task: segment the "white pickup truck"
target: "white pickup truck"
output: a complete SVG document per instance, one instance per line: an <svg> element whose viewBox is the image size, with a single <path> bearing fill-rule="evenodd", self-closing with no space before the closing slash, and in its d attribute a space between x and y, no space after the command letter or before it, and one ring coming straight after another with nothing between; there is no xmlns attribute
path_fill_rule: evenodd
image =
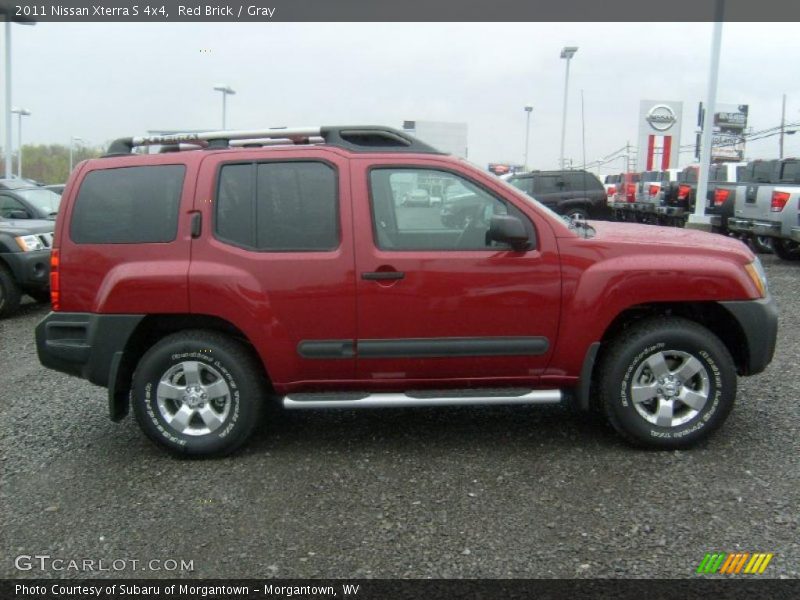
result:
<svg viewBox="0 0 800 600"><path fill-rule="evenodd" d="M773 238L773 252L784 260L800 260L800 159L786 159L774 162L774 170L769 183L747 183L743 194L738 192L735 199L734 216L728 219L728 226L731 231Z"/></svg>

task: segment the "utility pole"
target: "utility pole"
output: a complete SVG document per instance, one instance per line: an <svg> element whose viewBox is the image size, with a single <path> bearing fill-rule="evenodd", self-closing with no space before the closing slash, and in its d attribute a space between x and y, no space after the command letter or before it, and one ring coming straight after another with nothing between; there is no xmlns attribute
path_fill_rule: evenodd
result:
<svg viewBox="0 0 800 600"><path fill-rule="evenodd" d="M585 123L584 100L584 91L582 88L581 93L581 106L582 128L582 168L585 169L586 167L586 155L585 132Z"/></svg>
<svg viewBox="0 0 800 600"><path fill-rule="evenodd" d="M782 159L784 158L784 146L785 124L786 100L786 94L784 93L782 97L782 101L781 124L780 131L779 154L779 158Z"/></svg>

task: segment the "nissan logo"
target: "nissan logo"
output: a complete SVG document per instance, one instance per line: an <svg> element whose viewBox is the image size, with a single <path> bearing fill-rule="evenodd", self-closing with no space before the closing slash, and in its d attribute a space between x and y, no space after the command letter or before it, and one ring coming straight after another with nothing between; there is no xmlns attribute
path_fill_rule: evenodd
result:
<svg viewBox="0 0 800 600"><path fill-rule="evenodd" d="M671 107L663 104L659 104L652 107L648 112L645 118L652 128L658 131L665 131L671 128L677 121L675 114Z"/></svg>

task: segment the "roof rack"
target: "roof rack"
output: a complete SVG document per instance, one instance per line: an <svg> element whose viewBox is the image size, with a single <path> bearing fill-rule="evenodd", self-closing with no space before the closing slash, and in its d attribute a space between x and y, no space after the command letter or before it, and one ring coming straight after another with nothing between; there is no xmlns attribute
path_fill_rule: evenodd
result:
<svg viewBox="0 0 800 600"><path fill-rule="evenodd" d="M327 127L303 127L291 128L283 127L254 130L229 130L202 132L198 133L193 132L120 138L111 143L105 157L131 154L134 147L158 145L167 151L178 151L188 149L221 149L235 146L256 147L272 145L301 144L317 144L322 143L345 148L353 152L372 152L379 150L395 152L445 154L405 132L393 128L378 126L329 126Z"/></svg>

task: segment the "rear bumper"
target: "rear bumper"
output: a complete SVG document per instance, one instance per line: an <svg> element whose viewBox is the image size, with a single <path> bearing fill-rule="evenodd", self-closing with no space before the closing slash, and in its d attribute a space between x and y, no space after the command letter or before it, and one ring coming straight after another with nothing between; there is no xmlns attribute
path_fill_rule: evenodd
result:
<svg viewBox="0 0 800 600"><path fill-rule="evenodd" d="M736 320L744 333L747 343L747 363L745 375L752 375L762 372L772 360L776 346L778 323L778 314L777 305L770 294L766 298L758 300L719 302Z"/></svg>
<svg viewBox="0 0 800 600"><path fill-rule="evenodd" d="M47 289L49 285L50 259L50 249L26 252L4 253L0 254L0 258L10 267L15 279L23 289Z"/></svg>
<svg viewBox="0 0 800 600"><path fill-rule="evenodd" d="M790 239L796 242L800 242L800 227L793 227L791 230Z"/></svg>
<svg viewBox="0 0 800 600"><path fill-rule="evenodd" d="M144 317L140 315L102 315L86 313L69 313L51 312L38 325L35 332L38 356L42 365L58 371L86 379L99 386L108 387L114 378L114 373L127 343L136 327Z"/></svg>
<svg viewBox="0 0 800 600"><path fill-rule="evenodd" d="M779 237L781 233L782 226L780 222L774 222L730 217L728 221L728 226L731 230L749 233L756 235Z"/></svg>

